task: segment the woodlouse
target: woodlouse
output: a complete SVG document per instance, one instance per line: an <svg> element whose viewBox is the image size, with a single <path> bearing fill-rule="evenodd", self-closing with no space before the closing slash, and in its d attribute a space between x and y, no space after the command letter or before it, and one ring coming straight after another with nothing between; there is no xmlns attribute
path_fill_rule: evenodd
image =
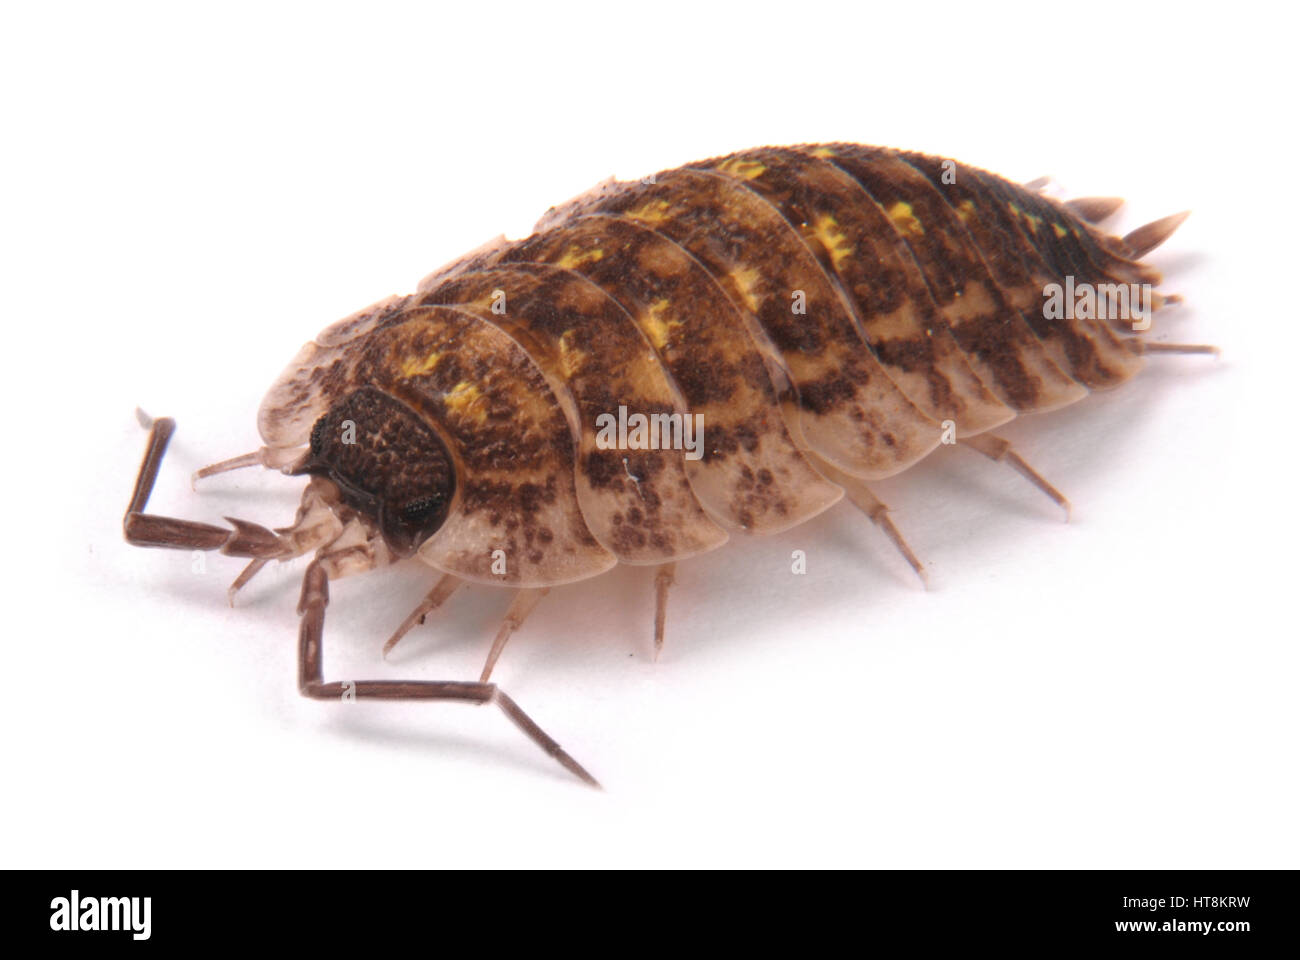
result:
<svg viewBox="0 0 1300 960"><path fill-rule="evenodd" d="M218 551L252 561L231 586L231 596L269 561L315 553L305 573L300 602L299 690L313 698L448 699L495 704L575 775L596 782L489 680L506 640L550 587L602 574L618 563L655 566L655 648L663 644L666 601L676 561L720 547L733 532L775 533L812 518L846 494L890 537L920 575L922 569L868 483L904 471L947 441L1011 464L1064 507L1069 503L991 430L1017 416L1054 409L1131 378L1148 352L1213 350L1144 341L1152 311L1173 300L1150 292L1161 278L1140 259L1169 236L1186 215L1169 216L1116 239L1094 226L1120 206L1108 197L1058 203L1037 191L952 161L875 147L837 144L749 150L624 183L608 182L545 215L532 237L510 243L502 237L425 278L411 296L388 298L327 328L300 351L262 402L258 423L265 447L199 471L198 477L255 464L310 478L294 523L275 530L228 517L234 530L144 513L174 423L142 418L152 433L123 527L137 545ZM385 644L385 652L465 581L508 586L517 591L478 682L323 681L321 643L329 580L416 555L443 575ZM695 417L705 426L697 458L681 448ZM646 426L667 428L676 444L645 443Z"/></svg>

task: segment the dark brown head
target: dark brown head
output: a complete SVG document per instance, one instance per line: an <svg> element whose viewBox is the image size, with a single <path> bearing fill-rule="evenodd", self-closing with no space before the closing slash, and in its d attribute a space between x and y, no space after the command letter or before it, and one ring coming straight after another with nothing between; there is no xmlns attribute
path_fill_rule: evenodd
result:
<svg viewBox="0 0 1300 960"><path fill-rule="evenodd" d="M446 518L456 489L456 474L451 455L437 433L409 405L374 387L363 387L338 400L312 427L310 452L294 473L326 477L337 484L345 504L372 519L392 552L401 557L408 556L439 529Z"/></svg>

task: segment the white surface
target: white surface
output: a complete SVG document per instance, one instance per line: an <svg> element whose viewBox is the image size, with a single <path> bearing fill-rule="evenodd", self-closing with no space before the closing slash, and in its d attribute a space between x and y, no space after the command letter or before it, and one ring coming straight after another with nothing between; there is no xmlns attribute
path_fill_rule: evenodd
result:
<svg viewBox="0 0 1300 960"><path fill-rule="evenodd" d="M1189 5L1089 7L1079 21L1048 5L824 9L811 4L707 8L703 5L382 7L214 5L204 14L164 5L9 7L0 26L4 283L7 530L0 866L713 865L1297 867L1295 564L1296 219L1291 55L1274 5L1210 16ZM878 488L934 579L927 594L871 525L846 504L786 536L747 542L680 566L662 662L650 662L651 579L635 568L552 593L506 651L496 679L608 787L603 794L578 787L496 713L453 705L336 706L299 699L294 684L297 572L264 574L231 611L223 594L241 562L212 556L196 575L188 553L127 548L119 520L146 439L131 415L137 404L180 425L152 507L207 522L229 513L276 525L290 520L301 482L246 470L188 490L191 469L255 447L254 413L263 392L304 339L498 233L521 236L542 212L611 174L626 178L750 145L840 139L941 152L1024 181L1048 172L1072 195L1125 195L1122 230L1189 206L1196 213L1154 260L1189 305L1159 318L1170 339L1220 343L1224 359L1164 358L1128 387L1005 431L1076 504L1073 523L1008 469L955 449ZM378 647L430 583L418 566L336 583L327 623L326 677L474 678L507 597L484 587L458 595L385 666ZM808 575L790 574L791 550L808 551Z"/></svg>

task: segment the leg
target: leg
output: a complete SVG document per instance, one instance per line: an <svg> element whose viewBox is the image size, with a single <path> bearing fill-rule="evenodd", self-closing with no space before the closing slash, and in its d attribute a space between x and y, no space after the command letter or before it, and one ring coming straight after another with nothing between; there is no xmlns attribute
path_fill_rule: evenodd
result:
<svg viewBox="0 0 1300 960"><path fill-rule="evenodd" d="M427 614L437 608L444 602L465 582L451 574L444 574L426 596L385 643L382 650L382 655L385 659L391 650L409 630L418 624L422 624Z"/></svg>
<svg viewBox="0 0 1300 960"><path fill-rule="evenodd" d="M923 585L928 588L928 579L923 566L899 532L889 515L889 508L873 494L865 484L856 484L850 488L846 487L846 494L852 503L868 517L886 536L900 552L920 579Z"/></svg>
<svg viewBox="0 0 1300 960"><path fill-rule="evenodd" d="M817 469L829 479L844 489L848 499L872 521L890 539L928 589L928 581L924 568L890 518L888 507L874 495L862 480L847 474L819 458L815 461Z"/></svg>
<svg viewBox="0 0 1300 960"><path fill-rule="evenodd" d="M1068 522L1071 508L1068 499L1028 464L1013 448L1009 441L987 433L972 437L962 438L958 441L996 462L1004 460L1063 508Z"/></svg>
<svg viewBox="0 0 1300 960"><path fill-rule="evenodd" d="M318 561L312 561L305 573L299 607L300 621L299 644L299 690L305 696L319 700L342 700L350 695L360 699L405 700L452 700L480 705L490 703L496 704L533 741L569 771L590 785L599 787L598 783L552 739L547 735L495 684L451 681L363 681L348 683L323 681L322 645L325 610L328 603L328 578Z"/></svg>
<svg viewBox="0 0 1300 960"><path fill-rule="evenodd" d="M1217 356L1221 353L1217 346L1202 344L1186 344L1145 341L1135 337L1124 341L1130 350L1138 355L1146 355L1162 353L1171 354L1209 354Z"/></svg>
<svg viewBox="0 0 1300 960"><path fill-rule="evenodd" d="M481 674L480 682L486 683L509 638L522 623L540 600L548 593L550 588L526 588L517 591L491 648Z"/></svg>
<svg viewBox="0 0 1300 960"><path fill-rule="evenodd" d="M659 566L656 571L655 581L656 599L656 607L654 633L654 659L658 659L664 643L664 633L666 618L666 606L669 588L675 583L675 563L668 563Z"/></svg>

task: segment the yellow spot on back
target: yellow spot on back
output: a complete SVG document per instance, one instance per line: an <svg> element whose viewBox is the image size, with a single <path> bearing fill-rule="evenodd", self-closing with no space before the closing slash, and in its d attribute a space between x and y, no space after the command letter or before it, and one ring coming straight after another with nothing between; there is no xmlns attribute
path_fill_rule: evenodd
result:
<svg viewBox="0 0 1300 960"><path fill-rule="evenodd" d="M828 214L823 214L814 225L814 232L817 238L831 257L833 265L837 270L842 261L853 253L853 248L841 231L835 218Z"/></svg>
<svg viewBox="0 0 1300 960"><path fill-rule="evenodd" d="M1067 235L1068 231L1057 223L1053 223L1052 226L1054 232L1057 237L1062 238Z"/></svg>
<svg viewBox="0 0 1300 960"><path fill-rule="evenodd" d="M910 204L903 201L898 201L887 210L887 215L896 228L902 232L914 236L922 236L925 232L920 222L916 217Z"/></svg>
<svg viewBox="0 0 1300 960"><path fill-rule="evenodd" d="M668 219L670 207L669 201L661 199L656 200L650 200L640 206L626 210L623 215L631 219L651 224L659 224Z"/></svg>
<svg viewBox="0 0 1300 960"><path fill-rule="evenodd" d="M759 272L754 268L744 268L732 271L729 275L749 310L753 313L757 313L759 309L759 302L755 293L755 289L760 279Z"/></svg>
<svg viewBox="0 0 1300 960"><path fill-rule="evenodd" d="M755 179L766 171L765 165L759 161L731 158L719 164L716 169L728 175L747 180Z"/></svg>
<svg viewBox="0 0 1300 960"><path fill-rule="evenodd" d="M837 156L833 148L826 146L820 146L811 151L812 155L821 158L827 158Z"/></svg>
<svg viewBox="0 0 1300 960"><path fill-rule="evenodd" d="M967 198L959 204L956 212L959 218L964 222L968 221L974 214L975 210L973 202Z"/></svg>
<svg viewBox="0 0 1300 960"><path fill-rule="evenodd" d="M443 401L446 406L462 416L471 416L480 423L486 419L486 411L483 404L478 402L482 397L481 391L476 385L468 381L460 381L444 396Z"/></svg>
<svg viewBox="0 0 1300 960"><path fill-rule="evenodd" d="M573 343L575 331L571 329L565 331L559 339L561 369L565 377L571 378L580 372L589 355L575 347Z"/></svg>
<svg viewBox="0 0 1300 960"><path fill-rule="evenodd" d="M1038 216L1029 214L1021 210L1015 203L1008 203L1008 207L1013 215L1022 219L1031 226L1029 227L1036 231L1043 222L1042 218Z"/></svg>
<svg viewBox="0 0 1300 960"><path fill-rule="evenodd" d="M567 269L573 269L586 263L598 261L604 257L603 249L595 248L584 251L577 246L570 246L560 258L555 261L557 266Z"/></svg>
<svg viewBox="0 0 1300 960"><path fill-rule="evenodd" d="M656 349L662 350L675 330L682 326L681 321L675 319L666 321L663 315L667 312L671 305L669 300L661 298L648 306L640 318L640 326Z"/></svg>
<svg viewBox="0 0 1300 960"><path fill-rule="evenodd" d="M401 375L406 378L422 375L432 370L437 364L441 356L441 352L435 351L422 360L417 357L411 357L404 360L400 368Z"/></svg>

